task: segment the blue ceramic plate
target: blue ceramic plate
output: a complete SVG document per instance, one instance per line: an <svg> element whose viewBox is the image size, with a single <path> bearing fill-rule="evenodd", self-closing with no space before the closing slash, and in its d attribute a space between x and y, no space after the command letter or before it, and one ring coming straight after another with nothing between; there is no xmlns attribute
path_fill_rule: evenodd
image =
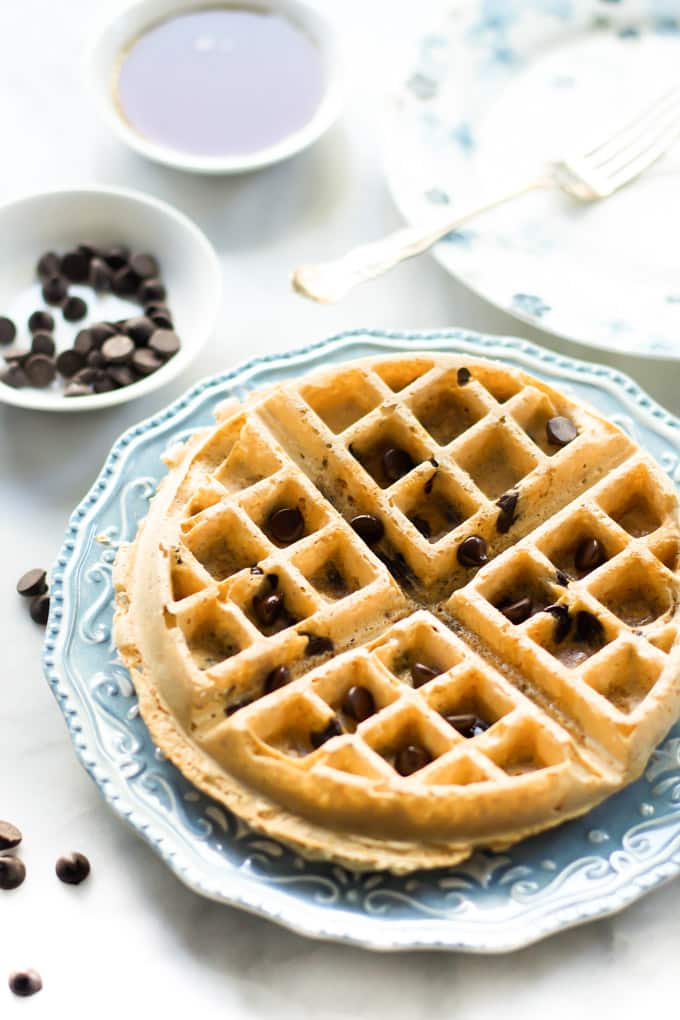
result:
<svg viewBox="0 0 680 1020"><path fill-rule="evenodd" d="M44 663L47 679L64 713L78 755L111 807L138 831L182 881L201 894L265 916L300 933L385 950L431 948L494 952L518 948L558 930L616 911L680 871L680 725L654 755L643 778L584 817L514 847L503 854L479 853L459 868L396 877L381 873L351 873L339 867L309 862L271 840L254 833L222 807L194 789L154 747L142 721L129 675L119 662L111 638L113 605L112 564L118 542L132 538L163 470L160 456L169 445L209 422L216 402L330 363L406 350L452 351L492 357L527 370L591 404L622 427L656 458L680 487L680 422L656 405L630 379L606 367L574 361L517 339L499 338L452 330L428 333L355 332L343 334L302 351L255 360L238 369L199 384L165 410L128 431L116 443L94 487L73 514L52 578L52 608L45 641Z"/></svg>
<svg viewBox="0 0 680 1020"><path fill-rule="evenodd" d="M385 157L389 185L399 208L409 223L445 222L536 176L547 161L592 149L677 82L680 63L680 5L672 0L443 0L441 14L421 31L412 60L406 60L385 121ZM533 193L475 219L437 245L433 254L448 270L481 295L513 315L549 331L597 347L646 356L680 358L680 288L678 284L676 244L680 223L677 189L680 172L680 145L635 182L605 201L584 204L557 192Z"/></svg>

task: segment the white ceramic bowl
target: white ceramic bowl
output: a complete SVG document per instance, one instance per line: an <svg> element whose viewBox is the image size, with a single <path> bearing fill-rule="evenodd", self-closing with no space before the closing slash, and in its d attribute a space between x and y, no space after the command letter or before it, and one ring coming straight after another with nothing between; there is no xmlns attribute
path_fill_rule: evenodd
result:
<svg viewBox="0 0 680 1020"><path fill-rule="evenodd" d="M121 403L148 394L182 373L214 331L221 303L222 279L218 257L206 237L188 218L163 202L128 189L94 188L51 191L25 197L0 207L0 235L5 253L0 270L0 315L8 315L17 325L16 347L30 346L27 318L35 308L46 308L34 272L39 255L51 249L61 253L78 243L86 241L101 245L126 244L134 250L153 252L159 259L176 330L182 341L180 351L159 370L136 383L114 391L90 396L64 398L62 385L56 380L47 390L28 387L18 390L0 382L0 401L27 408L67 412L92 410ZM89 287L72 285L69 292L83 297L88 305L88 315L80 323L65 323L59 309L52 309L56 324L55 337L59 350L70 346L76 333L91 321L112 320L140 313L139 306L110 294L99 297ZM0 347L1 354L13 349Z"/></svg>
<svg viewBox="0 0 680 1020"><path fill-rule="evenodd" d="M311 37L319 49L326 74L327 86L319 107L304 127L275 144L244 155L230 156L201 156L176 150L148 140L130 126L120 113L115 101L115 71L121 52L155 23L175 15L207 8L206 0L136 0L132 4L114 14L96 34L87 54L87 72L99 107L113 131L133 149L155 161L187 171L209 174L228 174L254 170L280 161L304 149L320 137L338 116L342 105L345 78L340 33L330 20L313 7L302 0L228 0L211 6L236 7L275 13L285 16Z"/></svg>

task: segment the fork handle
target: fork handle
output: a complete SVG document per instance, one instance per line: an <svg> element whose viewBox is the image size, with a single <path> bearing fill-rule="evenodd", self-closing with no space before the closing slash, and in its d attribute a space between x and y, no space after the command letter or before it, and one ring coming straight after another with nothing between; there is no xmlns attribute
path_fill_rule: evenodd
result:
<svg viewBox="0 0 680 1020"><path fill-rule="evenodd" d="M548 177L538 177L526 181L522 184L482 204L478 204L443 224L402 228L376 241L356 247L337 260L322 263L299 266L292 274L291 282L294 289L303 296L321 303L332 303L338 301L357 285L383 274L401 262L425 251L448 234L476 216L535 189L548 187L552 182Z"/></svg>

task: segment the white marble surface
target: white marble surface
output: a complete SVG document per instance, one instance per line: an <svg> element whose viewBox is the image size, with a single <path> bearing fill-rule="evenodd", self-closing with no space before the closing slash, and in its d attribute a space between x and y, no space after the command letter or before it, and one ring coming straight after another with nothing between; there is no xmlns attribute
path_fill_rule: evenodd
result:
<svg viewBox="0 0 680 1020"><path fill-rule="evenodd" d="M194 380L256 353L288 348L352 326L427 327L458 324L492 332L519 333L580 356L588 353L530 331L466 292L427 257L403 267L334 308L318 308L290 294L287 270L304 258L327 255L398 225L380 173L375 131L383 88L427 7L407 0L327 0L349 24L353 49L351 98L344 120L310 152L259 175L219 180L192 178L148 164L119 146L93 118L79 68L82 47L98 4L81 0L0 2L0 198L55 185L95 182L134 186L171 201L198 221L221 252L226 295L219 337L183 381L147 399L94 416L40 416L0 406L0 547L3 551L0 615L2 694L0 713L0 816L15 820L24 829L28 880L19 891L0 895L0 1017L111 1017L152 1015L248 1018L344 1018L351 1015L410 1020L464 1017L596 1016L615 1011L619 1018L632 1018L651 1006L671 1009L680 989L677 949L680 882L656 891L617 917L565 933L517 954L490 958L432 954L385 956L302 940L263 921L202 900L181 886L148 849L110 813L75 759L60 712L40 673L40 632L13 591L16 578L28 567L53 561L68 514L89 486L114 438L128 425L159 408ZM680 412L677 366L600 356L626 370L675 412ZM81 848L93 861L92 879L76 890L57 883L52 867L59 852ZM5 974L32 965L44 975L44 991L30 1001L15 1000L5 986Z"/></svg>

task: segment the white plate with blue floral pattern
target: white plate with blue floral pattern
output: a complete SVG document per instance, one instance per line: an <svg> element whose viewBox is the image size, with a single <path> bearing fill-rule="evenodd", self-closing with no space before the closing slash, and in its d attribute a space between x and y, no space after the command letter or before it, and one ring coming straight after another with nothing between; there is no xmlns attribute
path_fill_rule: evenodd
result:
<svg viewBox="0 0 680 1020"><path fill-rule="evenodd" d="M420 35L413 59L405 68L388 108L384 144L388 182L398 207L410 224L453 219L458 211L501 193L539 172L545 160L588 149L680 80L680 8L676 0L478 0L463 4L448 0L438 21ZM437 261L477 293L515 316L555 334L593 346L648 357L680 358L680 277L676 260L680 223L680 145L639 179L604 202L583 204L558 192L533 192L472 221L434 247Z"/></svg>
<svg viewBox="0 0 680 1020"><path fill-rule="evenodd" d="M607 367L575 361L523 341L453 330L428 333L351 332L299 351L257 359L226 374L203 381L171 406L126 432L114 446L95 485L74 513L51 578L52 607L44 647L45 674L64 714L78 756L114 811L134 827L183 882L202 895L257 913L305 935L389 951L421 948L497 952L519 948L558 930L617 911L680 871L680 724L653 755L643 778L586 815L501 853L480 852L456 868L397 877L382 873L352 873L336 866L307 861L277 843L253 832L217 803L195 790L153 745L139 713L133 687L110 638L113 610L112 565L118 542L131 539L163 472L160 455L171 445L211 421L214 406L228 395L243 397L249 390L284 380L321 365L404 350L454 351L494 358L529 371L592 405L631 434L668 471L680 490L680 422L658 406L627 377Z"/></svg>

